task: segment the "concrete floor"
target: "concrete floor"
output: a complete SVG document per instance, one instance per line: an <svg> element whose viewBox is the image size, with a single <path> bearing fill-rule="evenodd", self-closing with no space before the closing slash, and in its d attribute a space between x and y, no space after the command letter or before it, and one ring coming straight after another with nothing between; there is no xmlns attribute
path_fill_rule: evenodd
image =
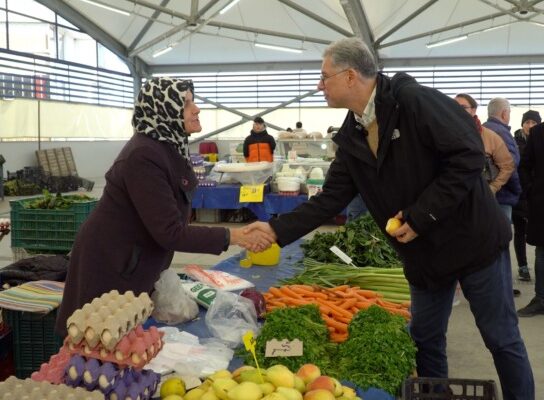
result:
<svg viewBox="0 0 544 400"><path fill-rule="evenodd" d="M450 373L450 377L480 379L492 379L498 383L498 378L490 354L485 347L477 329L467 302L461 297L460 304L454 307L449 325L448 340L448 353ZM530 318L521 318L519 322L520 329L526 344L533 370L536 387L536 400L544 400L544 343L542 339L544 330L544 315ZM242 249L234 246L228 251L219 256L186 253L175 253L173 263L176 267L186 264L193 263L205 266L213 266L223 259L239 253ZM516 308L524 307L534 295L534 284L516 281L513 286L521 291L521 296L515 299ZM10 236L8 235L0 244L0 268L10 264L12 260L12 252L10 246ZM8 198L0 202L0 218L9 217L9 200L14 198ZM103 187L103 177L95 180L95 188L90 194L97 197L101 195ZM532 275L534 262L534 247L528 246L527 252ZM517 266L512 245L511 254L513 258L513 276L517 276ZM330 231L337 228L334 226L326 226L319 229Z"/></svg>

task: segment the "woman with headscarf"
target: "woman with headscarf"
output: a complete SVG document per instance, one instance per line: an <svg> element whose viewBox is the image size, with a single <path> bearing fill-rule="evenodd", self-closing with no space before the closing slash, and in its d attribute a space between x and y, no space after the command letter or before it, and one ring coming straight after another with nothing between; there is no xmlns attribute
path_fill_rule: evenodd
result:
<svg viewBox="0 0 544 400"><path fill-rule="evenodd" d="M132 120L134 134L124 147L106 174L106 185L101 198L96 207L80 228L72 249L62 302L59 308L55 331L62 336L66 336L66 320L74 311L93 299L113 289L123 292L131 290L137 295L143 292L150 293L161 272L170 266L174 251L219 254L233 244L239 245L253 251L259 251L269 246L273 241L265 235L247 237L242 232L242 228L234 229L188 225L191 214L191 195L197 185L197 180L189 159L188 136L192 133L201 131L199 116L200 110L193 100L194 89L191 81L166 78L154 78L143 86L137 98Z"/></svg>

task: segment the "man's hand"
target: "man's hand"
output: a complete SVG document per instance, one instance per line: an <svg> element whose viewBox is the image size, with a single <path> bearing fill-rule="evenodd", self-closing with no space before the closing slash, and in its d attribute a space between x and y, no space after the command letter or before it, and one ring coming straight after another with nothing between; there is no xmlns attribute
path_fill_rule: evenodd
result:
<svg viewBox="0 0 544 400"><path fill-rule="evenodd" d="M270 236L273 240L275 243L277 240L277 236L276 234L270 225L270 224L263 222L255 222L250 224L243 228L244 229L244 233L250 234L256 232L260 232L265 233Z"/></svg>
<svg viewBox="0 0 544 400"><path fill-rule="evenodd" d="M395 237L399 242L403 243L407 243L415 239L418 235L410 226L406 221L401 226L392 233L391 232L391 236ZM403 215L401 210L394 217L402 221L403 221Z"/></svg>
<svg viewBox="0 0 544 400"><path fill-rule="evenodd" d="M265 230L253 229L248 229L252 224L243 228L238 228L230 229L231 245L238 245L253 252L260 252L269 248L276 239L275 235Z"/></svg>

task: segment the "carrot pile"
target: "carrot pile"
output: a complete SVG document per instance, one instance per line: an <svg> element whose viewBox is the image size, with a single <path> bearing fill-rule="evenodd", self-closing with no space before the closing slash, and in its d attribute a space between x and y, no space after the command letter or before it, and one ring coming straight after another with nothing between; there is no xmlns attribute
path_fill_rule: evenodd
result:
<svg viewBox="0 0 544 400"><path fill-rule="evenodd" d="M330 334L331 341L339 343L346 340L348 336L348 325L354 315L361 309L366 309L372 305L377 305L394 315L399 315L408 320L411 316L408 310L409 302L399 304L384 300L379 294L371 290L364 290L355 286L343 285L329 288L313 285L295 284L269 288L268 292L263 293L266 303L267 312L279 307L290 307L311 304L315 304L319 307L321 315L326 324Z"/></svg>

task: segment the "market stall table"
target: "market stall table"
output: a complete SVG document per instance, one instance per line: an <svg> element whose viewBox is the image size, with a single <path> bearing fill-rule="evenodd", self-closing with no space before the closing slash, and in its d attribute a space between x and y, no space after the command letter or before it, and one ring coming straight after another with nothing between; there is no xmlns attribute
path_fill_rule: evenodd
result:
<svg viewBox="0 0 544 400"><path fill-rule="evenodd" d="M294 276L301 267L299 262L303 259L303 254L300 245L303 240L299 240L282 248L280 261L277 266L253 266L250 268L244 268L240 266L240 260L245 257L244 253L230 257L216 264L212 269L224 271L250 281L254 284L256 289L262 292L266 291L272 286L277 285L279 281ZM175 326L180 330L186 331L200 338L208 338L212 336L209 331L205 323L205 318L206 310L202 307L200 307L199 315L197 319ZM366 400L394 400L394 397L381 390L371 388L366 391L360 391L359 395ZM243 364L243 359L236 357L230 362L229 369L232 370ZM161 325L150 319L145 326L154 325Z"/></svg>
<svg viewBox="0 0 544 400"><path fill-rule="evenodd" d="M307 200L307 195L287 196L269 192L269 186L265 185L265 191L263 201L256 203L239 203L240 185L230 184L223 184L213 187L198 187L193 195L192 203L192 207L196 209L204 208L205 209L238 209L245 207L252 211L260 221L268 221L272 215L285 213L290 211Z"/></svg>

